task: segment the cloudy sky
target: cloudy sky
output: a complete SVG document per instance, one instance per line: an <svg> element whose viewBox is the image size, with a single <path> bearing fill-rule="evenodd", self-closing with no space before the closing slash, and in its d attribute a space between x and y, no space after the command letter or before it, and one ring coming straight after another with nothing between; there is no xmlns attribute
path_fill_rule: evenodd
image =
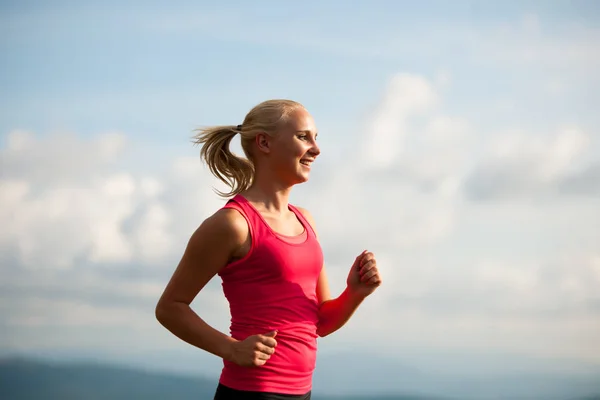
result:
<svg viewBox="0 0 600 400"><path fill-rule="evenodd" d="M0 8L0 149L0 351L81 355L117 360L154 357L160 365L176 367L184 353L218 368L218 363L181 343L155 322L153 309L193 230L224 203L212 191L220 186L202 165L189 137L199 125L240 123L251 106L269 98L291 98L302 102L316 118L322 151L311 180L293 193L293 202L309 208L318 222L333 293L340 293L353 258L366 248L376 253L385 282L344 329L320 342L323 353L359 348L400 358L410 354L508 354L533 359L600 364L600 74L600 6L593 1L511 2L411 2L369 1L351 6L339 1L286 5L276 2L177 2L168 6L145 2L1 2ZM228 331L228 308L216 279L193 303L194 309L220 330Z"/></svg>

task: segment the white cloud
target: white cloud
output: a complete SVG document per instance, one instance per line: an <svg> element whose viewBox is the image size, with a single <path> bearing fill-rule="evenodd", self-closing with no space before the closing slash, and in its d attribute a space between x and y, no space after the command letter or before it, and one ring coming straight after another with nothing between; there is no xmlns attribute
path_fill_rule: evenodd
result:
<svg viewBox="0 0 600 400"><path fill-rule="evenodd" d="M93 329L99 326L109 326L118 327L123 325L148 326L155 323L147 315L138 309L120 305L109 307L99 307L70 300L50 300L46 298L29 298L25 308L29 314L14 316L8 320L8 325L15 325L37 327L50 325L68 329L72 327L84 327Z"/></svg>
<svg viewBox="0 0 600 400"><path fill-rule="evenodd" d="M144 214L135 231L135 241L141 257L143 261L150 263L154 260L161 260L167 255L171 254L173 247L172 239L169 230L169 213L165 207L157 202L155 202L148 205Z"/></svg>
<svg viewBox="0 0 600 400"><path fill-rule="evenodd" d="M355 340L387 341L386 354L410 352L419 348L434 352L453 350L464 354L494 351L548 358L580 359L595 362L600 361L600 354L596 349L600 348L600 322L597 305L600 301L600 282L597 275L598 255L590 257L569 257L562 260L516 264L488 261L469 266L454 266L437 264L396 262L386 268L388 280L380 289L385 296L367 300L348 328ZM342 346L332 338L331 346Z"/></svg>
<svg viewBox="0 0 600 400"><path fill-rule="evenodd" d="M543 134L532 134L525 132L509 132L498 135L483 149L480 163L476 166L472 174L466 179L466 190L473 199L484 199L526 197L553 194L563 182L576 176L594 160L587 153L591 140L591 136L576 128L566 128L553 135Z"/></svg>
<svg viewBox="0 0 600 400"><path fill-rule="evenodd" d="M386 167L393 163L396 158L404 154L405 137L408 133L408 123L410 118L418 115L435 104L436 98L434 90L429 82L421 77L403 73L392 77L382 101L370 124L366 142L365 164L377 167Z"/></svg>
<svg viewBox="0 0 600 400"><path fill-rule="evenodd" d="M140 188L143 194L148 197L151 198L155 197L161 194L164 190L164 186L158 180L153 177L143 177L140 182Z"/></svg>
<svg viewBox="0 0 600 400"><path fill-rule="evenodd" d="M310 209L316 217L334 294L342 290L351 261L365 248L375 251L386 281L343 333L327 339L331 343L363 340L367 334L382 341L395 338L398 347L413 345L437 347L492 347L519 351L600 359L596 334L600 287L597 249L593 246L600 233L591 225L600 218L588 199L536 203L536 196L517 197L513 203L493 202L482 204L465 199L464 188L485 188L497 198L555 187L598 162L598 155L588 148L595 137L577 128L559 129L551 136L522 132L495 135L450 111L439 89L424 77L399 73L391 79L381 103L355 146L367 153L350 165L321 172L322 181L313 182L295 196L295 202ZM174 158L153 174L139 174L123 166L129 161L123 137L111 135L85 140L72 136L39 136L14 133L0 155L0 225L0 248L12 255L18 266L3 266L2 272L24 300L18 314L10 313L11 330L50 326L83 329L126 329L135 333L153 322L152 308L196 225L224 203L211 191L211 186L223 187L201 166L198 156ZM195 304L200 312L226 330L227 308L216 279ZM162 340L153 347L167 347L177 340L158 334L158 327L148 335ZM26 337L12 339L20 347L26 346ZM55 335L45 344L56 345L61 339ZM556 190L547 196L561 197ZM591 349L583 355L584 343Z"/></svg>
<svg viewBox="0 0 600 400"><path fill-rule="evenodd" d="M94 212L87 215L96 217L88 221L91 234L89 238L91 246L89 258L93 262L126 262L131 261L133 251L129 242L122 230L122 224L134 211L134 201L133 196L135 189L135 184L133 178L126 174L121 174L109 178L102 183L99 192L99 202L93 208ZM111 205L108 207L102 205Z"/></svg>
<svg viewBox="0 0 600 400"><path fill-rule="evenodd" d="M8 135L8 145L0 154L0 161L3 167L3 176L0 183L0 223L4 228L0 240L0 247L16 251L18 259L24 266L35 269L72 268L76 262L130 262L142 258L147 262L159 262L169 254L171 240L167 231L169 215L157 198L161 191L160 180L150 177L135 178L128 172L118 172L116 162L125 142L122 136L111 134L101 135L89 140L83 140L71 135L55 135L40 137L16 132ZM134 218L136 213L141 213L134 222L134 235L126 233L123 227Z"/></svg>
<svg viewBox="0 0 600 400"><path fill-rule="evenodd" d="M361 244L376 248L385 282L347 331L358 340L399 338L398 348L417 346L444 348L495 348L527 354L600 360L600 353L589 349L600 348L598 319L600 286L597 277L597 248L599 216L590 198L566 198L556 189L566 180L585 173L593 178L592 169L600 157L591 147L594 136L576 127L560 128L552 135L526 131L506 132L481 131L461 118L444 113L442 97L429 82L423 81L431 90L429 107L414 107L425 121L420 124L410 119L413 115L398 107L406 93L391 83L362 145L370 150L364 162L332 174L328 185L313 198L306 198L323 227L325 241L334 255L346 251L346 265L337 263L333 266L335 279L342 279L351 260L351 249L362 250ZM464 197L464 184L472 192L475 178L497 200L511 198L512 202L494 202L483 208ZM379 164L370 160L377 154L385 156ZM540 200L538 193L544 193L551 201ZM560 340L563 344L559 350L553 347Z"/></svg>
<svg viewBox="0 0 600 400"><path fill-rule="evenodd" d="M91 179L94 175L103 173L115 163L122 156L125 149L127 140L123 134L111 132L96 136L90 140L84 140L71 133L58 133L43 135L35 135L31 132L21 131L14 131L7 135L6 146L0 154L0 177L5 178L21 179L25 177L30 181L42 186L49 182L55 185L76 180Z"/></svg>
<svg viewBox="0 0 600 400"><path fill-rule="evenodd" d="M576 129L566 129L551 137L544 135L535 136L523 133L503 135L490 144L490 155L493 161L514 163L524 167L525 171L532 174L534 179L545 181L551 180L563 175L585 149L589 142L589 136ZM532 164L530 169L527 164Z"/></svg>
<svg viewBox="0 0 600 400"><path fill-rule="evenodd" d="M380 105L368 122L357 146L361 156L358 161L327 173L324 182L318 181L319 197L307 192L298 198L316 215L323 236L334 249L352 249L359 253L364 246L384 252L393 249L392 253L432 245L452 233L455 222L455 212L460 203L462 175L469 161L469 142L472 138L472 129L464 118L447 114L443 108L442 96L434 85L424 77L408 74L397 74L390 81L384 92Z"/></svg>

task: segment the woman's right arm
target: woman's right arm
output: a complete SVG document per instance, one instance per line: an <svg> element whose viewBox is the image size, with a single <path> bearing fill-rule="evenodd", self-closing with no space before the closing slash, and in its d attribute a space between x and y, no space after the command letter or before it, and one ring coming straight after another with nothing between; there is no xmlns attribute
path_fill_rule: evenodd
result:
<svg viewBox="0 0 600 400"><path fill-rule="evenodd" d="M249 239L249 230L245 219L237 211L224 209L217 212L202 223L192 235L177 267L158 302L155 310L156 318L163 326L180 339L190 344L213 354L221 358L231 361L235 358L234 344L238 341L213 328L205 322L191 309L190 304L199 292L228 262L244 245Z"/></svg>

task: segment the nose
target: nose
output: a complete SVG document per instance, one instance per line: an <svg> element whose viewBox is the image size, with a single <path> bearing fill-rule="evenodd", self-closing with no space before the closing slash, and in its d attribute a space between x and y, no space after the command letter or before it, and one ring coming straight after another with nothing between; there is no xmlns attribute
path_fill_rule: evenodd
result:
<svg viewBox="0 0 600 400"><path fill-rule="evenodd" d="M319 155L321 153L320 148L316 141L314 140L313 139L311 149L309 150L312 156L313 155L315 157Z"/></svg>

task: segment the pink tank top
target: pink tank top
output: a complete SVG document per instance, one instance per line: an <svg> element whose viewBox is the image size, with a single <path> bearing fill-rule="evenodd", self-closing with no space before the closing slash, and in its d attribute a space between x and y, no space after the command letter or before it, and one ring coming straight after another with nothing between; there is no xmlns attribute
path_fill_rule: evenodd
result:
<svg viewBox="0 0 600 400"><path fill-rule="evenodd" d="M242 367L225 360L219 383L234 389L287 394L304 394L312 389L312 378L316 363L318 310L316 291L317 280L323 265L322 249L310 224L299 210L292 205L288 206L305 228L303 236L291 238L280 235L272 230L258 211L242 195L237 195L223 207L238 209L247 220L252 240L251 248L246 256L227 265L219 272L225 296L229 303L231 315L230 335L237 340L242 340L249 336L278 330L276 351L264 365L259 367Z"/></svg>

